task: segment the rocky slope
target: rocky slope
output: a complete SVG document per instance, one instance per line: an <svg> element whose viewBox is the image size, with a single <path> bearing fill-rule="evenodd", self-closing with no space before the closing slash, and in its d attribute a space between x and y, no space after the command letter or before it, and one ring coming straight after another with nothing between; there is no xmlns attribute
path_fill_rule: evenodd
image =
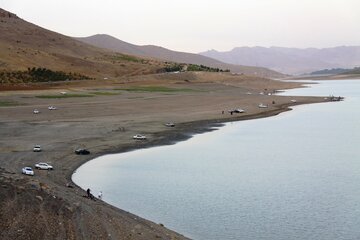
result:
<svg viewBox="0 0 360 240"><path fill-rule="evenodd" d="M98 48L46 29L40 27L21 19L14 14L1 9L0 10L0 70L9 70L13 71L20 70L25 70L29 68L46 68L55 71L73 72L92 77L116 77L154 73L166 65L161 61L138 58L134 56L129 56Z"/></svg>

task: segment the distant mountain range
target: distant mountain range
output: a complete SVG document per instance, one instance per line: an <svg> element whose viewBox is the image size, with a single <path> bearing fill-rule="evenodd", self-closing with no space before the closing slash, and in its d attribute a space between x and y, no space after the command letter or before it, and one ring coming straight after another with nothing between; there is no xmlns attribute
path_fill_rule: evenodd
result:
<svg viewBox="0 0 360 240"><path fill-rule="evenodd" d="M310 73L310 75L336 75L346 73L352 71L352 69L335 68L331 69L326 69L315 71Z"/></svg>
<svg viewBox="0 0 360 240"><path fill-rule="evenodd" d="M347 75L360 74L360 67L355 67L357 68L349 69L344 69L340 68L332 69L327 69L316 71L309 74L311 75Z"/></svg>
<svg viewBox="0 0 360 240"><path fill-rule="evenodd" d="M283 77L284 75L272 70L261 67L245 66L241 65L229 64L216 60L215 59L197 54L188 53L184 52L173 51L162 47L150 45L140 46L125 42L109 35L103 34L98 34L92 36L81 38L76 38L76 39L85 43L89 44L106 49L127 54L132 55L147 57L168 61L180 63L186 63L202 65L215 68L219 68L224 70L228 69L235 73L241 73L249 75L255 75L263 77L271 77L275 78L279 77Z"/></svg>
<svg viewBox="0 0 360 240"><path fill-rule="evenodd" d="M0 8L0 73L14 77L15 71L28 71L33 68L41 69L41 71L49 70L58 72L63 71L69 73L74 73L92 77L117 77L147 74L162 72L174 63L196 64L225 70L228 69L234 72L263 77L281 77L284 75L265 68L239 66L223 63L217 60L195 54L172 51L158 46L139 46L124 42L120 40L107 35L97 35L87 38L72 38L43 28L28 22L20 18L15 14Z"/></svg>
<svg viewBox="0 0 360 240"><path fill-rule="evenodd" d="M227 63L244 65L265 67L286 74L299 74L308 73L322 69L341 68L352 68L360 66L360 46L340 46L342 47L326 48L321 49L313 48L302 49L296 48L270 47L271 48L259 47L238 47L226 52L220 52L215 50L211 50L200 53L201 55L213 58Z"/></svg>

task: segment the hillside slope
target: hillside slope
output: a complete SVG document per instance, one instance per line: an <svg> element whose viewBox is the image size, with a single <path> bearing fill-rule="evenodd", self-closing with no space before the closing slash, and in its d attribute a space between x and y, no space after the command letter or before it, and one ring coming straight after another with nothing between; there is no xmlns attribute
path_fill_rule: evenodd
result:
<svg viewBox="0 0 360 240"><path fill-rule="evenodd" d="M108 35L104 34L99 34L88 37L80 38L75 38L81 41L95 46L127 54L135 55L154 58L169 61L180 63L188 63L208 66L213 68L228 69L235 73L241 73L249 75L257 75L263 77L274 77L272 78L282 77L283 75L279 73L265 68L257 67L242 66L238 65L231 64L227 64L214 59L196 54L181 52L174 51L161 47L150 45L141 46L128 43Z"/></svg>
<svg viewBox="0 0 360 240"><path fill-rule="evenodd" d="M153 60L146 60L124 55L92 46L63 35L45 29L25 21L13 14L0 8L0 70L14 71L23 70L34 67L38 68L47 68L56 71L75 72L92 77L110 76L115 77L140 74L153 73L164 66L164 62Z"/></svg>
<svg viewBox="0 0 360 240"><path fill-rule="evenodd" d="M210 57L225 62L233 64L241 64L253 66L260 66L269 68L287 74L297 74L308 73L319 70L329 68L352 68L360 65L360 46L344 46L340 47L319 49L315 48L302 49L294 48L272 47L268 48L262 47L238 47L226 52L219 52L215 50L210 50L199 54Z"/></svg>

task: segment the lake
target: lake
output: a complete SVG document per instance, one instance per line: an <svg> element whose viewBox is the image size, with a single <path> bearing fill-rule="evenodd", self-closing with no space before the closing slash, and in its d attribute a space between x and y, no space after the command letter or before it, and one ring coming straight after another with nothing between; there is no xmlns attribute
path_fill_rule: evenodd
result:
<svg viewBox="0 0 360 240"><path fill-rule="evenodd" d="M342 80L340 81L323 81L308 88L290 90L283 93L287 95L346 96L346 101L298 106L292 111L268 118L228 123L216 131L196 135L189 140L168 146L157 147L118 154L102 156L83 165L73 174L73 181L84 189L91 188L94 194L101 190L105 201L120 208L166 226L193 239L206 240L232 240L237 239L248 240L280 240L299 239L303 240L360 239L360 80Z"/></svg>

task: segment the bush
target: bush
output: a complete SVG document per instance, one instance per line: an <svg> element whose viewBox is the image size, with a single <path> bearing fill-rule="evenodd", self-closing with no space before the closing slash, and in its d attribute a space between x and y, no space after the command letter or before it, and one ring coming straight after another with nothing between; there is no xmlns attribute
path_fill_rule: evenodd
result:
<svg viewBox="0 0 360 240"><path fill-rule="evenodd" d="M84 75L76 73L66 73L62 71L53 71L49 69L43 68L38 68L32 67L34 68L28 68L27 71L4 71L0 72L0 78L2 83L15 83L20 82L24 83L33 82L47 82L71 80L76 80L91 79Z"/></svg>
<svg viewBox="0 0 360 240"><path fill-rule="evenodd" d="M224 70L222 69L209 67L204 65L190 64L181 64L164 62L169 66L167 66L161 71L159 72L168 72L187 71L196 71L215 72L230 72L230 70Z"/></svg>

